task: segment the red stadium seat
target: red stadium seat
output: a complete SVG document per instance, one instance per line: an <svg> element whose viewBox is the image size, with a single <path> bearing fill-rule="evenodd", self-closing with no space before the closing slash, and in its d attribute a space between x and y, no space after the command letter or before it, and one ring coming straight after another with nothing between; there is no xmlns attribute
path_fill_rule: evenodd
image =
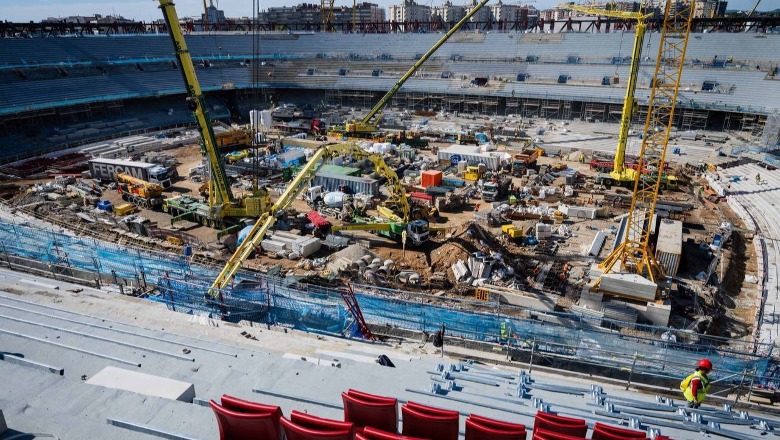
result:
<svg viewBox="0 0 780 440"><path fill-rule="evenodd" d="M356 440L431 440L418 437L412 437L383 431L367 426L362 433L356 433Z"/></svg>
<svg viewBox="0 0 780 440"><path fill-rule="evenodd" d="M397 402L396 398L375 395L352 389L348 389L347 394L353 397L358 398L365 401L380 402L386 402L390 401Z"/></svg>
<svg viewBox="0 0 780 440"><path fill-rule="evenodd" d="M625 440L636 439L638 440L647 438L645 432L628 429L598 422L596 422L591 437L592 440Z"/></svg>
<svg viewBox="0 0 780 440"><path fill-rule="evenodd" d="M281 411L280 407L246 400L225 394L222 394L221 401L222 406L233 411L250 413L261 412L265 413L266 412L279 413L281 416Z"/></svg>
<svg viewBox="0 0 780 440"><path fill-rule="evenodd" d="M342 398L344 405L344 420L355 424L356 428L360 429L369 426L388 432L397 432L398 421L397 420L397 400L390 398L379 398L379 396L365 397L371 395L352 393L342 393Z"/></svg>
<svg viewBox="0 0 780 440"><path fill-rule="evenodd" d="M354 430L354 423L324 418L293 410L290 414L290 420L294 423L301 426L317 430L329 430L331 431Z"/></svg>
<svg viewBox="0 0 780 440"><path fill-rule="evenodd" d="M584 433L582 436L574 435L570 435L552 430L541 428L534 427L532 440L581 440L585 439Z"/></svg>
<svg viewBox="0 0 780 440"><path fill-rule="evenodd" d="M538 428L555 433L576 437L584 438L587 432L588 428L585 420L556 415L539 411L536 415L534 423L534 435Z"/></svg>
<svg viewBox="0 0 780 440"><path fill-rule="evenodd" d="M300 425L282 416L280 420L287 440L353 440L353 429L332 430L311 428Z"/></svg>
<svg viewBox="0 0 780 440"><path fill-rule="evenodd" d="M271 412L262 413L258 412L246 413L248 412L240 412L228 409L213 400L208 403L214 412L217 419L220 433L220 440L253 440L262 439L275 440L280 438L279 422L280 414Z"/></svg>
<svg viewBox="0 0 780 440"><path fill-rule="evenodd" d="M472 414L467 418L473 421L478 422L479 424L497 429L508 430L520 430L525 431L526 429L525 425L521 424L507 422L499 420L489 418L481 416L474 414Z"/></svg>
<svg viewBox="0 0 780 440"><path fill-rule="evenodd" d="M471 418L465 420L465 440L525 440L527 436L526 429L503 429L492 426L480 424L481 423Z"/></svg>
<svg viewBox="0 0 780 440"><path fill-rule="evenodd" d="M409 402L401 407L403 421L402 426L402 435L426 438L433 440L458 440L458 431L459 413L456 411L451 411L419 404L413 402Z"/></svg>

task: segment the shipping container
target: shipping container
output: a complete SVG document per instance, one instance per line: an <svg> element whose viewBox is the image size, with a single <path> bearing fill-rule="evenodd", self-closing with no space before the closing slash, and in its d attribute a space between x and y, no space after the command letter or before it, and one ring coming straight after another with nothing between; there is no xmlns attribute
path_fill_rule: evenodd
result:
<svg viewBox="0 0 780 440"><path fill-rule="evenodd" d="M328 191L338 191L342 186L348 188L354 194L363 193L378 197L380 184L378 180L370 178L344 175L318 172L310 186L321 186Z"/></svg>
<svg viewBox="0 0 780 440"><path fill-rule="evenodd" d="M499 170L509 155L505 153L491 152L482 152L479 147L471 145L453 145L447 148L439 150L437 157L439 162L456 163L464 162L470 165L484 164L488 170Z"/></svg>
<svg viewBox="0 0 780 440"><path fill-rule="evenodd" d="M443 174L441 171L435 170L426 170L421 173L421 187L425 188L433 186L439 186L442 184Z"/></svg>
<svg viewBox="0 0 780 440"><path fill-rule="evenodd" d="M113 181L116 173L123 173L142 180L149 181L150 177L149 170L158 166L157 165L143 162L115 159L109 159L101 158L89 160L89 167L92 177L100 180Z"/></svg>

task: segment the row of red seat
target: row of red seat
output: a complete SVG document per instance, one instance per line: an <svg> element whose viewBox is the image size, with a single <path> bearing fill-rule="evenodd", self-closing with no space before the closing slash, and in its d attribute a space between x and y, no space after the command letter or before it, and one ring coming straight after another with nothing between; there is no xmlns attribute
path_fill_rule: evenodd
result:
<svg viewBox="0 0 780 440"><path fill-rule="evenodd" d="M223 395L220 404L211 399L210 404L217 418L221 440L291 440L457 440L459 432L459 412L437 408L409 401L401 406L402 428L400 435L397 430L397 398L378 396L351 389L341 395L344 405L344 421L323 418L292 410L289 419L284 417L280 408ZM492 419L472 414L465 421L465 440L526 440L527 434L525 425ZM533 440L559 440L584 439L588 429L585 420L538 412L535 419ZM604 424L596 423L591 440L637 440L646 438L645 433Z"/></svg>

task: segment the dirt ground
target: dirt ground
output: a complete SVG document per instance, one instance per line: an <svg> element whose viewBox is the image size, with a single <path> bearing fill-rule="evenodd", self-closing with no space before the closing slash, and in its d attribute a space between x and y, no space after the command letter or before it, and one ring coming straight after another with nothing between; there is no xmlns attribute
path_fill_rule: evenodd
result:
<svg viewBox="0 0 780 440"><path fill-rule="evenodd" d="M400 244L367 232L344 233L365 244L383 260L391 259L403 268L418 271L424 278L436 272L444 272L452 280L452 265L478 251L487 252L500 250L532 278L534 266L551 261L566 262L570 266L567 295L569 301L576 301L579 290L574 287L583 285L589 267L605 258L612 247L612 236L608 238L600 254L595 257L584 257L583 253L598 231L619 225L614 217L625 212L625 208L613 207L605 203L606 216L595 220L567 219L563 222L571 233L568 238L557 238L558 252L554 257L537 254L533 246L524 247L509 241L498 228L481 225L483 229L496 238L487 243L466 232L477 210L488 213L490 205L477 199L460 212L443 214L440 222L432 224L447 229L422 247L402 249ZM755 315L752 306L751 290L743 288L745 274L756 270L752 244L740 234L735 234L726 249L720 287L705 290L695 297L686 291L672 299L674 312L680 316L682 323L693 321L703 316L710 316L710 333L725 336L741 336L749 333ZM709 204L695 196L698 182L694 180L693 186L677 191L667 191L661 196L665 200L690 204L693 208L684 215L684 257L678 276L684 283L696 284L695 275L706 269L706 253L700 245L709 241L713 230L723 221L731 221L738 229L742 225L725 203ZM228 259L228 250L217 241L217 231L184 221L171 226L169 214L144 209L140 214L163 228L183 231L198 239L203 249L208 248ZM196 196L200 183L187 178L191 168L202 163L199 145L191 145L165 152L179 161L178 172L181 177L166 192L166 196L185 194ZM314 275L318 269L302 262L261 255L244 263L247 268L266 270L279 265L283 271ZM598 203L619 194L628 195L628 190L616 189L606 192L586 187L564 202L568 204ZM587 164L561 157L542 156L539 160L540 165L565 164L585 175L594 174ZM291 208L299 212L306 212L310 209L302 199L293 201ZM473 289L467 286L457 286L447 293L473 295ZM123 203L116 191L106 191L102 197L116 203ZM535 220L513 221L516 227L530 228L537 224ZM327 258L330 254L323 249L311 258ZM564 185L564 178L559 178L551 186ZM524 183L522 179L513 178L515 185L520 186ZM499 147L499 151L512 152L513 148ZM555 199L541 202L555 206Z"/></svg>

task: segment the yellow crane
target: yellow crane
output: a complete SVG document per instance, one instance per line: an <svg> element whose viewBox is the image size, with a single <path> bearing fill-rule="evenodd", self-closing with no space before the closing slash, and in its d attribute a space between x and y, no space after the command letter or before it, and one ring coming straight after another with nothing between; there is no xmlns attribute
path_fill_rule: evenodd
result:
<svg viewBox="0 0 780 440"><path fill-rule="evenodd" d="M158 0L174 47L187 92L187 106L193 112L202 140L202 153L207 156L210 170L210 179L208 191L208 206L202 206L187 197L166 199L163 209L167 212L177 213L176 218L194 217L197 221L205 225L222 227L224 218L236 218L257 217L269 210L271 205L268 190L264 188L258 188L255 180L251 193L240 198L234 197L224 166L224 160L218 149L219 143L209 119L205 99L200 87L190 53L180 27L173 0Z"/></svg>
<svg viewBox="0 0 780 440"><path fill-rule="evenodd" d="M209 292L213 296L218 296L221 290L227 287L235 274L260 245L267 232L295 198L304 192L320 167L325 161L340 155L350 155L354 160L369 159L374 165L376 173L387 179L386 187L389 193L386 205L388 211L396 211L398 221L396 227L400 227L411 236L412 240L416 242L426 241L429 234L426 221L424 229L418 224L420 220L409 222L410 206L404 189L396 172L385 163L381 155L367 152L354 144L347 144L330 145L319 148L298 173L268 211L262 214L227 263L213 283ZM359 229L383 231L390 230L392 222L382 223L361 224ZM358 229L356 225L348 225L352 227L343 229Z"/></svg>
<svg viewBox="0 0 780 440"><path fill-rule="evenodd" d="M584 13L589 15L610 17L625 20L636 21L635 33L627 82L621 117L617 148L613 162L613 170L609 173L600 174L597 178L598 183L613 184L630 184L634 182L636 175L635 169L626 167L625 158L631 121L637 109L637 102L635 94L640 65L642 48L646 27L646 20L653 15L640 12L633 12L599 9L581 5L571 4L564 4L559 7Z"/></svg>
<svg viewBox="0 0 780 440"><path fill-rule="evenodd" d="M645 124L630 209L628 213L627 225L622 242L599 266L603 275L613 271L632 272L645 276L655 283L660 282L665 274L663 268L656 260L650 245L650 239L653 215L662 185L662 173L649 170L662 170L666 155L669 136L674 123L674 115L689 36L695 1L689 3L679 4L666 0L663 24L659 44L659 49L652 81L647 119ZM599 277L594 284L597 289L603 278Z"/></svg>
<svg viewBox="0 0 780 440"><path fill-rule="evenodd" d="M383 140L385 134L377 131L378 124L382 116L382 110L385 106L404 84L433 54L442 45L467 22L471 19L472 16L486 4L490 0L482 0L476 5L426 52L420 58L394 85L377 103L362 120L358 121L354 120L348 121L344 125L332 127L328 134L330 136L351 139L372 139Z"/></svg>

